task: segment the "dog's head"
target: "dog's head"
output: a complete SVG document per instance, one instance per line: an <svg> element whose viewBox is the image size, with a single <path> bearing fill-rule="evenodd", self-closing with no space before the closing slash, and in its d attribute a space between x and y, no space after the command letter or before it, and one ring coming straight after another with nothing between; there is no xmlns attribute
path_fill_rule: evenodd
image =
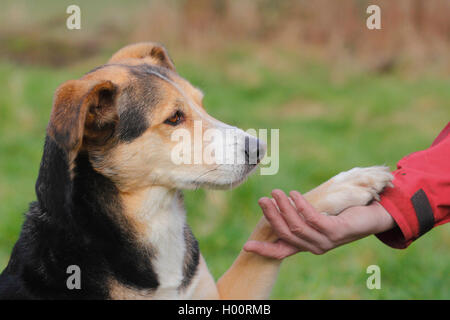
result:
<svg viewBox="0 0 450 320"><path fill-rule="evenodd" d="M79 153L87 153L93 168L110 179L123 191L157 185L172 188L195 188L202 187L221 188L234 186L242 182L255 167L265 153L265 146L254 137L236 128L226 125L207 114L202 105L203 93L177 74L173 63L162 46L152 43L141 43L122 48L105 64L84 75L81 79L67 81L58 88L55 94L53 107L47 134L66 152L69 165L73 165Z"/></svg>

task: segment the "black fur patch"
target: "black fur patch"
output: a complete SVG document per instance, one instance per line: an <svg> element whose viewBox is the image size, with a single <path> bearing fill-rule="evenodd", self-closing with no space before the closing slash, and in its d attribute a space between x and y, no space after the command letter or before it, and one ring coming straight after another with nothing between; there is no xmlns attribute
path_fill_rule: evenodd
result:
<svg viewBox="0 0 450 320"><path fill-rule="evenodd" d="M119 122L117 130L118 137L120 141L129 142L142 135L146 131L149 126L148 115L148 109L144 101L136 99L133 92L134 88L130 86L125 89L119 101L124 101L120 108L125 110L121 112L119 116Z"/></svg>
<svg viewBox="0 0 450 320"><path fill-rule="evenodd" d="M195 276L199 262L199 258L200 254L199 249L198 242L192 233L190 228L186 223L184 230L184 237L186 245L186 251L184 259L183 272L183 279L180 288L181 289L187 288L194 276Z"/></svg>
<svg viewBox="0 0 450 320"><path fill-rule="evenodd" d="M36 186L38 201L32 203L22 228L21 234L14 248L8 265L0 276L0 299L108 299L109 279L115 279L124 285L141 289L156 289L159 285L157 276L152 267L152 249L138 244L132 229L123 216L116 188L110 180L93 170L86 154L81 154L76 158L75 179L70 178L65 154L52 139L47 137L40 172ZM65 284L69 275L66 272L69 265L78 265L81 270L81 290L69 290Z"/></svg>
<svg viewBox="0 0 450 320"><path fill-rule="evenodd" d="M162 87L157 84L162 79L152 72L168 74L161 68L144 64L137 66L127 66L127 67L134 79L128 87L124 89L119 101L119 107L121 111L119 115L118 136L120 141L130 142L144 133L150 124L148 120L151 116L152 109L161 101L164 94Z"/></svg>
<svg viewBox="0 0 450 320"><path fill-rule="evenodd" d="M168 79L171 79L171 74L174 74L169 71L169 69L159 66L143 63L143 64L131 66L127 66L131 73L135 75L137 77L147 77L150 75L158 74Z"/></svg>

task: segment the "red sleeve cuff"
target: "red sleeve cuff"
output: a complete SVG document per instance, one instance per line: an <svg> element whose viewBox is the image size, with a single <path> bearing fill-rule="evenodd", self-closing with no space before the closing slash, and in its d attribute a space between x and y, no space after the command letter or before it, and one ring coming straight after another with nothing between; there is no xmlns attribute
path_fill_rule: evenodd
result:
<svg viewBox="0 0 450 320"><path fill-rule="evenodd" d="M394 188L387 188L381 195L380 203L388 212L392 217L396 223L397 227L382 233L376 235L382 242L394 248L403 249L409 246L414 240L419 228L417 219L414 213L415 212L409 197L404 194L398 186L394 186ZM408 214L414 215L414 217L409 217Z"/></svg>

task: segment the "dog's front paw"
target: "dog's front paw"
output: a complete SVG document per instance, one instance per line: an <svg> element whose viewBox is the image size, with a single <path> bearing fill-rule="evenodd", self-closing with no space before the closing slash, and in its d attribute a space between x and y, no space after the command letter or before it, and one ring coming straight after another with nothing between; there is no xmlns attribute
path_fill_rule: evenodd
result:
<svg viewBox="0 0 450 320"><path fill-rule="evenodd" d="M365 205L374 199L379 200L379 193L387 186L392 186L391 182L393 178L388 167L382 166L372 166L374 167L362 168L354 168L348 171L339 174L331 179L328 186L325 200L328 208L325 213L332 215L336 215L348 207Z"/></svg>

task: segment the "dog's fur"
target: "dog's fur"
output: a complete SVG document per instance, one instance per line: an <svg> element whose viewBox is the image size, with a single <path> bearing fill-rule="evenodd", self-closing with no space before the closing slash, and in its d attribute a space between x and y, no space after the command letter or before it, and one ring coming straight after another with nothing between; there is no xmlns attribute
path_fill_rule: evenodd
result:
<svg viewBox="0 0 450 320"><path fill-rule="evenodd" d="M91 71L78 80L70 80L60 86L55 93L39 175L36 184L37 201L31 204L19 238L13 250L9 263L0 277L0 299L105 299L224 298L267 298L276 277L280 261L243 252L216 285L199 251L198 244L186 222L181 189L204 187L209 188L223 188L238 185L255 169L256 164L213 165L201 164L174 164L170 157L175 142L171 140L171 133L180 127L192 133L194 121L202 121L203 131L209 128L224 130L230 127L209 116L202 107L202 93L177 74L173 63L162 46L152 43L142 43L123 48L112 57L108 63ZM306 198L320 211L336 214L348 206L367 204L389 182L390 176L386 168L375 167L342 173L307 194ZM81 289L69 290L66 285L67 269L72 264L81 268ZM238 144L224 145L225 151L257 155L258 161L265 153L264 143L252 150ZM261 240L272 240L276 237L263 218L250 238ZM248 140L256 139L241 131L237 132Z"/></svg>

